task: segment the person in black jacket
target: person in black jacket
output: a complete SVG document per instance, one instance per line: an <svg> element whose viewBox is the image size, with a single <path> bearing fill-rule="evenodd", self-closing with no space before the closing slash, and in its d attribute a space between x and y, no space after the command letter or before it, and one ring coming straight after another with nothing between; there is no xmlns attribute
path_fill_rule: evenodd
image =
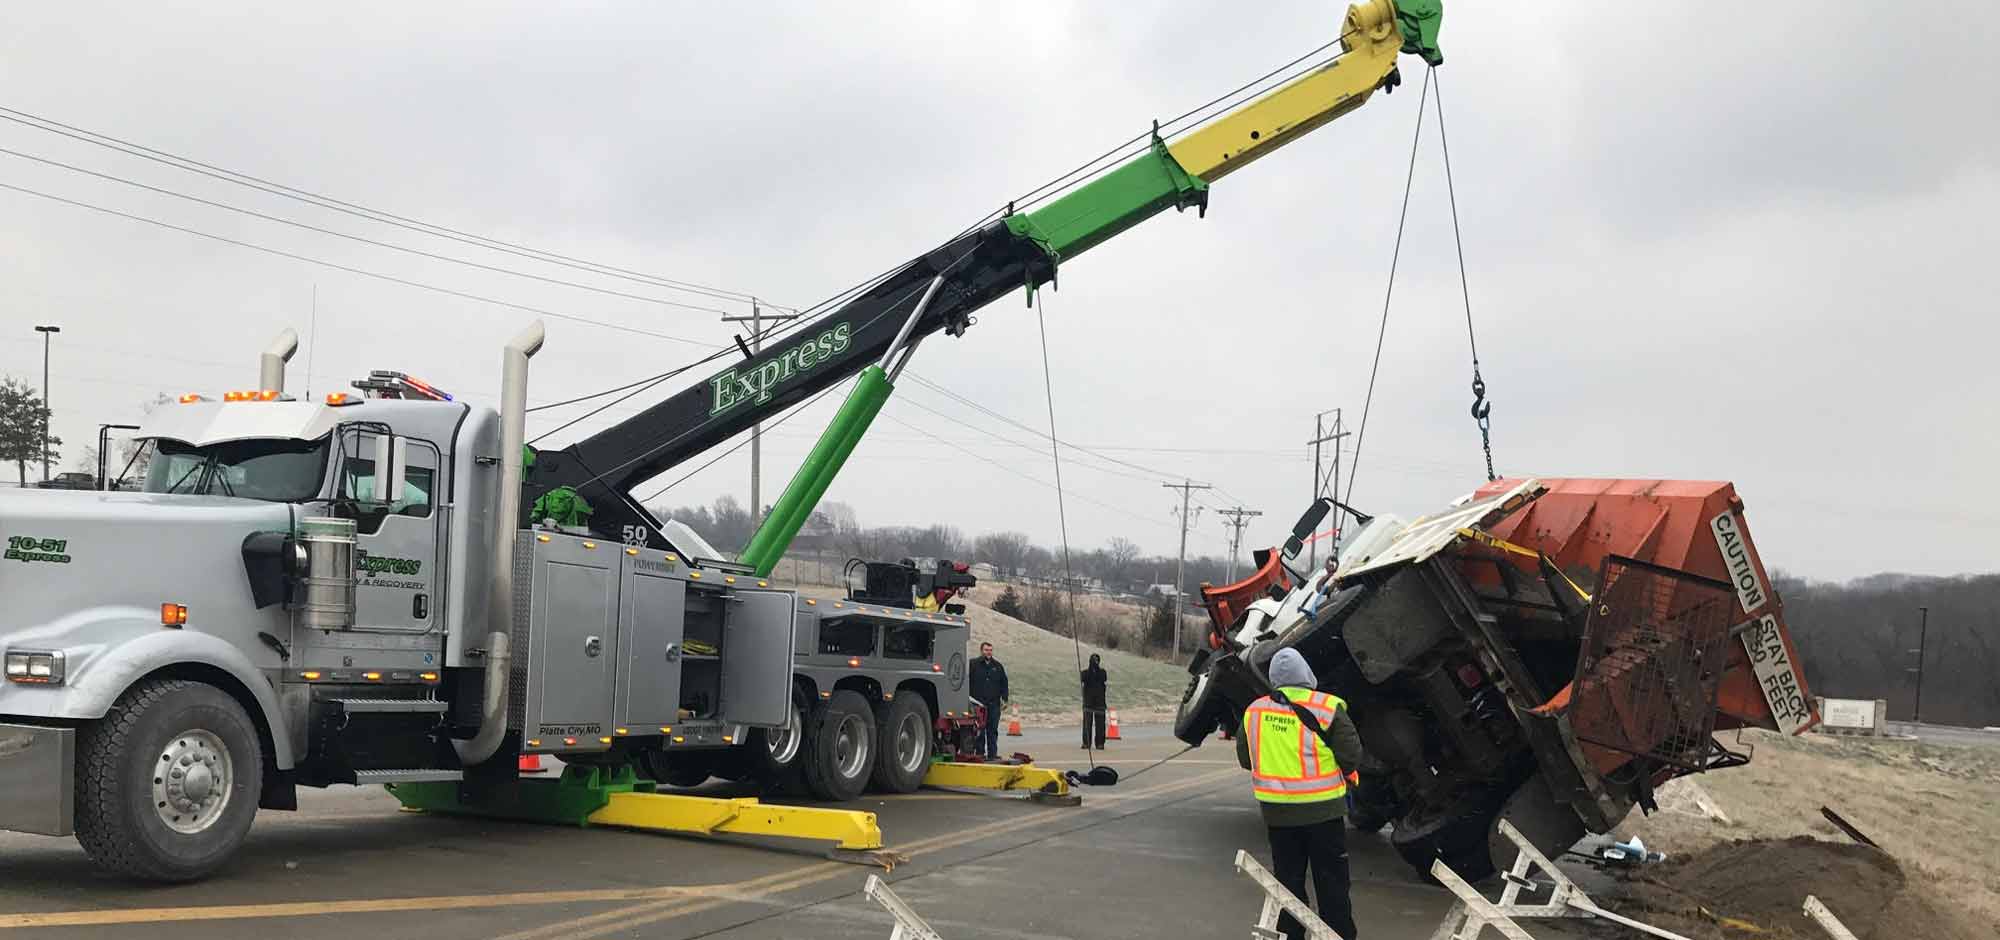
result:
<svg viewBox="0 0 2000 940"><path fill-rule="evenodd" d="M986 708L981 733L982 746L987 759L997 759L1000 714L1009 702L1008 678L1004 666L993 657L993 644L988 642L980 644L980 656L972 662L969 674L969 697Z"/></svg>
<svg viewBox="0 0 2000 940"><path fill-rule="evenodd" d="M1102 668L1100 654L1091 654L1088 668L1081 671L1083 712L1082 745L1086 750L1094 747L1101 750L1105 747L1108 673Z"/></svg>

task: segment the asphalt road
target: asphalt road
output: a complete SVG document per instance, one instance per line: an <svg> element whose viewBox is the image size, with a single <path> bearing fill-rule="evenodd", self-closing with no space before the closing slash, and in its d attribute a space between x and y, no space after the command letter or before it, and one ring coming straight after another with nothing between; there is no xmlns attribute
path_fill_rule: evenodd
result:
<svg viewBox="0 0 2000 940"><path fill-rule="evenodd" d="M1990 729L1890 721L1887 728L1893 734L1910 734L1922 740L1940 744L1968 746L2000 746L2000 728Z"/></svg>
<svg viewBox="0 0 2000 940"><path fill-rule="evenodd" d="M94 869L73 841L0 833L0 940L9 935L164 940L279 936L309 940L399 939L584 940L597 937L694 938L887 938L894 921L860 891L871 869L824 860L818 849L739 839L703 839L599 828L581 829L404 813L380 788L304 792L301 812L262 812L245 849L229 869L201 884L165 887L124 882ZM1056 809L1013 799L930 791L850 803L877 813L888 844L913 856L886 879L947 940L1023 940L1027 938L1242 937L1259 909L1262 893L1231 866L1237 848L1248 848L1268 865L1263 830L1232 751L1213 743L1112 789L1084 789L1082 807ZM1363 936L1391 940L1430 937L1449 905L1446 892L1417 882L1380 834L1351 839L1357 914ZM1179 747L1162 729L1128 727L1107 758L1126 775ZM1080 759L1069 731L1033 730L1010 743L1054 767Z"/></svg>

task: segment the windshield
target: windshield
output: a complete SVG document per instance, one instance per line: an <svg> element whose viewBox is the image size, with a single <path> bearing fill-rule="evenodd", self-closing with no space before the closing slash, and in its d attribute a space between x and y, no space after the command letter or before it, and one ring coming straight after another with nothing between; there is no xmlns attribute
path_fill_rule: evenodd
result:
<svg viewBox="0 0 2000 940"><path fill-rule="evenodd" d="M234 441L199 447L176 441L162 439L154 441L155 451L147 467L144 491L155 493L222 495L273 501L296 501L316 497L320 491L327 451L327 441L261 440Z"/></svg>

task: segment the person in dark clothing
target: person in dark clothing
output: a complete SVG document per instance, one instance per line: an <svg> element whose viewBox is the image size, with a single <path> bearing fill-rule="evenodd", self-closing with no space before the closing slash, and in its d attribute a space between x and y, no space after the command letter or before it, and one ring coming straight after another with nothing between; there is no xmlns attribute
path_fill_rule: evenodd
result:
<svg viewBox="0 0 2000 940"><path fill-rule="evenodd" d="M1083 748L1093 748L1104 749L1106 740L1106 723L1108 674L1101 666L1100 654L1091 654L1089 661L1089 666L1081 672L1083 712Z"/></svg>
<svg viewBox="0 0 2000 940"><path fill-rule="evenodd" d="M993 645L989 642L980 644L980 655L971 665L969 675L969 697L986 708L981 734L982 745L986 759L997 759L1000 714L1009 702L1008 678L1004 666L993 657Z"/></svg>
<svg viewBox="0 0 2000 940"><path fill-rule="evenodd" d="M1348 769L1360 766L1363 755L1359 735L1341 698L1314 690L1318 680L1297 649L1283 649L1274 656L1268 669L1274 695L1257 700L1245 713L1243 733L1237 736L1237 756L1242 766L1249 769L1271 848L1274 875L1294 896L1306 901L1306 876L1311 872L1315 907L1324 922L1346 940L1358 937L1349 896L1350 874L1345 843ZM1303 928L1287 913L1277 924L1286 937L1303 940ZM1327 733L1323 739L1309 730L1292 705L1304 708Z"/></svg>

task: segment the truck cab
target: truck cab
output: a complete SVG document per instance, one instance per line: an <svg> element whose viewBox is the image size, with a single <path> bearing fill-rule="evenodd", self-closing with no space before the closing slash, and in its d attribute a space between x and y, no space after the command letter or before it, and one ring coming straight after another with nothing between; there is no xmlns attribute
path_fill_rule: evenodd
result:
<svg viewBox="0 0 2000 940"><path fill-rule="evenodd" d="M138 877L179 881L211 872L241 840L258 808L294 809L296 785L494 786L515 778L519 755L554 754L571 764L636 765L650 778L690 784L715 773L802 785L832 799L851 799L869 784L913 790L930 763L933 722L963 712L964 617L938 612L804 602L724 559L600 539L586 530L522 518L521 449L508 447L510 416L462 401L406 374L380 371L315 401L284 394L281 369L263 388L213 397L191 394L159 410L137 434L147 454L137 492L13 490L1 495L0 648L7 660L0 715L0 828L77 837L100 863ZM865 655L828 656L822 643L862 622L882 632ZM876 743L905 725L915 731L891 759Z"/></svg>

